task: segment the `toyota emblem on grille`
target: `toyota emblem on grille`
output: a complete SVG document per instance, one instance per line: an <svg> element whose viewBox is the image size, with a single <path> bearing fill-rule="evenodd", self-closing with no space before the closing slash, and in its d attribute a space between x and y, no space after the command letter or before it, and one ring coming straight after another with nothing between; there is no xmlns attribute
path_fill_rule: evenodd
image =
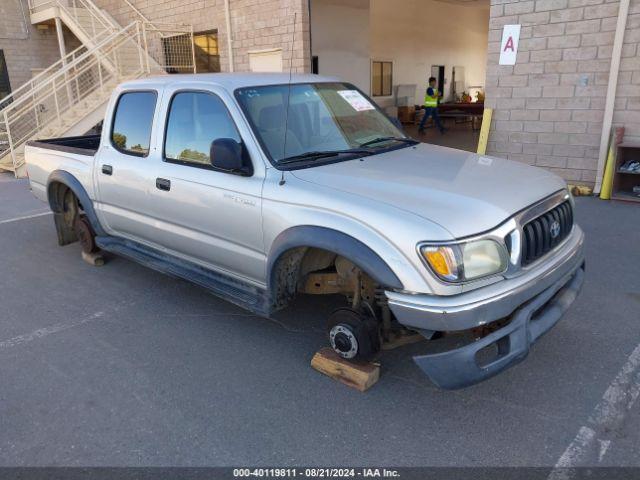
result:
<svg viewBox="0 0 640 480"><path fill-rule="evenodd" d="M560 223L557 221L553 221L550 226L549 231L551 238L554 239L558 237L560 235L561 229Z"/></svg>

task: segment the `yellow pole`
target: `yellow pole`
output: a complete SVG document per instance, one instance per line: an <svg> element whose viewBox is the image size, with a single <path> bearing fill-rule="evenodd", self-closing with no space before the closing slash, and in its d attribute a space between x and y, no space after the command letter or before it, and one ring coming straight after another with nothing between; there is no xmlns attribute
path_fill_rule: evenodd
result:
<svg viewBox="0 0 640 480"><path fill-rule="evenodd" d="M615 147L615 143L614 138L610 138L609 147L602 181L600 195L600 199L607 200L611 198L612 187L614 170L615 166L615 155L614 151Z"/></svg>
<svg viewBox="0 0 640 480"><path fill-rule="evenodd" d="M611 132L608 147L607 156L605 160L604 169L600 186L600 198L608 201L611 197L617 160L617 146L622 143L625 132L625 127L614 127Z"/></svg>
<svg viewBox="0 0 640 480"><path fill-rule="evenodd" d="M484 108L482 122L478 144L477 153L481 155L485 155L488 140L491 122L492 116L492 108Z"/></svg>

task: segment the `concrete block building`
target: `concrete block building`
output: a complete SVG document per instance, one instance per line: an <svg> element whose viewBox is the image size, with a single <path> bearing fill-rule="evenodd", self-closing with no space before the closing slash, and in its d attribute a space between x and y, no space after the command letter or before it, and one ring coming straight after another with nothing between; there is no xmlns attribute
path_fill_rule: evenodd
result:
<svg viewBox="0 0 640 480"><path fill-rule="evenodd" d="M608 86L615 81L615 96L612 100L613 126L625 126L625 142L640 142L640 0L631 0L623 28L619 61L612 58L621 2L602 0L546 0L508 1L493 0L490 12L486 85L487 105L495 109L488 151L493 154L552 169L571 182L593 185L602 173L599 157ZM502 29L505 24L521 24L520 42L515 66L499 65Z"/></svg>
<svg viewBox="0 0 640 480"><path fill-rule="evenodd" d="M356 85L392 114L399 107L421 103L427 77L434 75L445 98L454 101L464 94L485 93L485 106L494 109L487 153L553 170L572 183L597 185L602 175L603 155L611 126L625 126L625 142L640 142L640 0L124 0L4 0L0 5L0 97L6 97L3 108L28 93L35 83L66 84L66 91L52 96L75 107L75 116L95 120L105 100L87 87L87 93L75 93L68 81L70 66L78 55L96 55L92 80L115 71L110 81L155 73L288 70L336 75ZM0 156L4 136L11 137L12 161L0 157L0 169L21 164L18 140L41 134L54 117L57 122L46 132L57 135L80 131L89 124L64 120L59 111L46 117L40 110L54 112L51 95L35 104L20 103L33 112L22 135L12 135L18 128L17 107L8 115L5 127L0 114ZM125 33L141 50L138 72L134 63L115 65L108 63L110 49L119 48L118 31L128 28ZM501 65L499 59L504 25L521 25L515 65ZM192 60L171 60L177 50L186 59L188 42ZM46 70L58 61L58 68Z"/></svg>

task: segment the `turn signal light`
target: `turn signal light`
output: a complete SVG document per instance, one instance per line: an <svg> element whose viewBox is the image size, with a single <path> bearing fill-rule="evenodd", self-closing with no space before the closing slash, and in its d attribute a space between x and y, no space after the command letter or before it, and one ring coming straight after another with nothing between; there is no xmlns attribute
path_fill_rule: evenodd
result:
<svg viewBox="0 0 640 480"><path fill-rule="evenodd" d="M449 281L454 281L458 280L459 276L458 262L454 250L447 246L427 246L422 248L422 254L436 274L442 278Z"/></svg>

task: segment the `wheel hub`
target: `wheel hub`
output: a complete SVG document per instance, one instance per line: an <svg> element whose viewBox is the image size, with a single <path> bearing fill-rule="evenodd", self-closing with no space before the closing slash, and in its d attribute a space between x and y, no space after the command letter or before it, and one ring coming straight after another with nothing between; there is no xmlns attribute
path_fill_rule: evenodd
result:
<svg viewBox="0 0 640 480"><path fill-rule="evenodd" d="M354 333L348 325L338 324L331 329L329 335L331 346L340 356L346 359L352 359L358 354L358 342Z"/></svg>

